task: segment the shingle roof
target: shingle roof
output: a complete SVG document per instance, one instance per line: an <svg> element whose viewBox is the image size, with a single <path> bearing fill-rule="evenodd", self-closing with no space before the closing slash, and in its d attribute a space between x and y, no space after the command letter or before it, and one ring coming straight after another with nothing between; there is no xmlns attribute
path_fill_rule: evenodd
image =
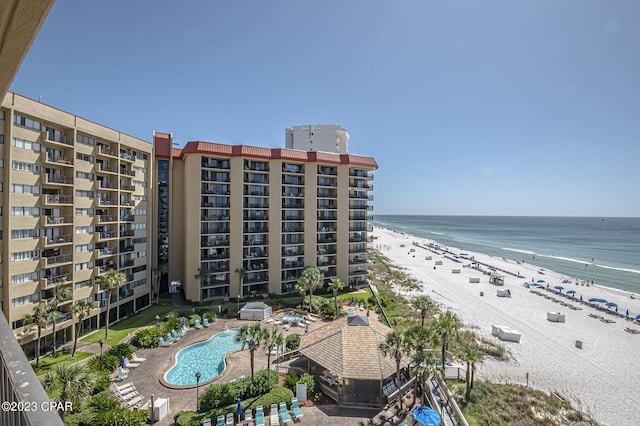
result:
<svg viewBox="0 0 640 426"><path fill-rule="evenodd" d="M339 377L364 380L382 380L396 373L395 361L383 355L379 349L380 344L384 342L388 333L393 330L374 319L366 317L362 320L350 320L356 323L348 326L348 319L345 317L334 321L301 337L300 353L315 362L321 365ZM369 325L364 324L369 319Z"/></svg>

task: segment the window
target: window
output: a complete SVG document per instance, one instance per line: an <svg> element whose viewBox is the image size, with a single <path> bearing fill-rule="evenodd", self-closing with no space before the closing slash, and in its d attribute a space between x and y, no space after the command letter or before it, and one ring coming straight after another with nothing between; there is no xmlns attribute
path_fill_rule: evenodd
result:
<svg viewBox="0 0 640 426"><path fill-rule="evenodd" d="M86 280L78 282L75 285L75 289L77 290L81 288L88 287L92 286L92 280L88 279L90 280Z"/></svg>
<svg viewBox="0 0 640 426"><path fill-rule="evenodd" d="M19 229L15 230L11 230L11 238L14 239L38 238L40 237L40 229Z"/></svg>
<svg viewBox="0 0 640 426"><path fill-rule="evenodd" d="M24 148L22 149L32 150L36 152L40 152L40 144L38 143L33 142L24 140L19 138L13 138L12 143L12 145L18 148Z"/></svg>
<svg viewBox="0 0 640 426"><path fill-rule="evenodd" d="M87 262L75 264L75 271L85 270L88 269L92 269L93 267L93 262L91 261L89 262Z"/></svg>
<svg viewBox="0 0 640 426"><path fill-rule="evenodd" d="M0 134L0 144L4 144L4 134Z"/></svg>
<svg viewBox="0 0 640 426"><path fill-rule="evenodd" d="M147 267L146 265L140 265L142 266L133 267L132 269L132 273L135 273L144 271L148 268Z"/></svg>
<svg viewBox="0 0 640 426"><path fill-rule="evenodd" d="M130 256L134 259L137 258L146 257L146 251L139 251L141 252L136 252L132 253L132 256Z"/></svg>
<svg viewBox="0 0 640 426"><path fill-rule="evenodd" d="M13 262L18 261L35 259L39 258L39 251L37 250L30 250L32 251L27 251L17 252L11 253L11 261Z"/></svg>
<svg viewBox="0 0 640 426"><path fill-rule="evenodd" d="M36 130L41 130L42 126L40 122L23 116L18 115L14 115L14 123L17 125L29 128Z"/></svg>
<svg viewBox="0 0 640 426"><path fill-rule="evenodd" d="M81 197L94 198L94 193L93 191L83 190L76 190L76 196Z"/></svg>
<svg viewBox="0 0 640 426"><path fill-rule="evenodd" d="M133 244L142 244L147 242L147 237L141 237L139 238L133 238L132 241Z"/></svg>
<svg viewBox="0 0 640 426"><path fill-rule="evenodd" d="M95 139L92 137L88 136L78 133L76 139L78 142L86 145L93 146L95 145Z"/></svg>
<svg viewBox="0 0 640 426"><path fill-rule="evenodd" d="M77 171L76 172L76 177L82 179L86 179L92 181L94 181L95 177L96 176L92 173Z"/></svg>
<svg viewBox="0 0 640 426"><path fill-rule="evenodd" d="M147 215L147 209L134 209L132 212L133 215Z"/></svg>
<svg viewBox="0 0 640 426"><path fill-rule="evenodd" d="M40 166L36 164L19 161L12 161L12 168L13 170L30 172L35 173L40 173Z"/></svg>
<svg viewBox="0 0 640 426"><path fill-rule="evenodd" d="M0 168L4 168L4 159L0 159Z"/></svg>
<svg viewBox="0 0 640 426"><path fill-rule="evenodd" d="M132 230L146 229L147 227L145 223L136 223L132 224Z"/></svg>
<svg viewBox="0 0 640 426"><path fill-rule="evenodd" d="M21 306L26 304L33 303L34 303L40 300L40 297L38 293L37 293L25 296L11 299L12 307L14 307Z"/></svg>
<svg viewBox="0 0 640 426"><path fill-rule="evenodd" d="M78 226L80 227L76 227L75 232L77 234L85 234L94 233L94 227L92 226Z"/></svg>
<svg viewBox="0 0 640 426"><path fill-rule="evenodd" d="M28 273L15 275L11 277L11 283L12 285L21 284L23 283L35 281L39 279L38 272L32 272Z"/></svg>
<svg viewBox="0 0 640 426"><path fill-rule="evenodd" d="M4 120L5 118L5 112L2 110L0 110L0 120Z"/></svg>
<svg viewBox="0 0 640 426"><path fill-rule="evenodd" d="M148 173L147 172L147 169L143 167L137 166L134 165L132 168L134 171L144 174Z"/></svg>
<svg viewBox="0 0 640 426"><path fill-rule="evenodd" d="M92 165L95 161L95 159L94 157L90 155L84 154L78 152L77 154L76 152L76 158L79 160L85 161L91 163Z"/></svg>
<svg viewBox="0 0 640 426"><path fill-rule="evenodd" d="M37 195L40 193L40 186L28 185L16 184L12 184L12 192L15 193L25 193Z"/></svg>
<svg viewBox="0 0 640 426"><path fill-rule="evenodd" d="M131 284L131 288L133 288L141 286L146 284L146 278L142 278L144 279L137 280L132 282Z"/></svg>
<svg viewBox="0 0 640 426"><path fill-rule="evenodd" d="M147 201L147 196L145 195L133 195L133 199L136 201Z"/></svg>
<svg viewBox="0 0 640 426"><path fill-rule="evenodd" d="M11 215L14 216L39 216L40 214L39 208L35 207L12 207L11 210Z"/></svg>
<svg viewBox="0 0 640 426"><path fill-rule="evenodd" d="M147 185L147 183L143 181L136 180L132 180L132 184L133 186L137 186L146 187Z"/></svg>
<svg viewBox="0 0 640 426"><path fill-rule="evenodd" d="M83 245L79 245L75 246L75 252L88 252L93 251L94 247L94 245L92 244L81 244Z"/></svg>
<svg viewBox="0 0 640 426"><path fill-rule="evenodd" d="M83 216L93 216L94 214L94 209L90 208L76 208L75 213L76 215Z"/></svg>

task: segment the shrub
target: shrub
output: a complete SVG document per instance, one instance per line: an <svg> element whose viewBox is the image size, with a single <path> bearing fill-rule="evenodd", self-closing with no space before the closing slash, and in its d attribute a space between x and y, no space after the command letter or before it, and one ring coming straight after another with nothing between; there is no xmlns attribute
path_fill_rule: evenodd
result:
<svg viewBox="0 0 640 426"><path fill-rule="evenodd" d="M299 378L298 383L302 383L306 384L307 390L307 394L309 395L313 395L315 390L315 380L313 376L307 373L305 373Z"/></svg>
<svg viewBox="0 0 640 426"><path fill-rule="evenodd" d="M183 411L178 413L174 416L175 426L201 426L204 418L203 414L198 413L193 411Z"/></svg>
<svg viewBox="0 0 640 426"><path fill-rule="evenodd" d="M282 387L274 388L268 393L258 398L252 403L251 403L249 408L256 409L254 408L258 406L269 407L273 404L278 404L281 402L289 402L294 396L293 392L289 389Z"/></svg>
<svg viewBox="0 0 640 426"><path fill-rule="evenodd" d="M295 334L291 334L285 338L286 348L287 352L293 351L298 349L300 342L300 335L293 333Z"/></svg>
<svg viewBox="0 0 640 426"><path fill-rule="evenodd" d="M142 330L135 334L131 340L131 344L138 348L154 348L158 347L159 343L159 339L156 333L155 328L151 327Z"/></svg>
<svg viewBox="0 0 640 426"><path fill-rule="evenodd" d="M104 353L103 355L96 356L90 360L87 364L90 370L96 372L105 372L111 374L116 367L120 364L120 359L113 355L108 353Z"/></svg>
<svg viewBox="0 0 640 426"><path fill-rule="evenodd" d="M293 374L287 374L285 378L284 384L286 388L293 390L291 391L295 390L296 384L299 382L300 376Z"/></svg>
<svg viewBox="0 0 640 426"><path fill-rule="evenodd" d="M200 315L196 314L192 314L189 319L189 324L190 326L194 326L196 322L197 321L201 321L202 319Z"/></svg>
<svg viewBox="0 0 640 426"><path fill-rule="evenodd" d="M206 311L203 315L204 318L211 322L215 322L217 318L217 316L215 312L213 311Z"/></svg>
<svg viewBox="0 0 640 426"><path fill-rule="evenodd" d="M115 356L118 360L118 365L120 360L123 356L126 358L131 358L132 353L136 351L136 347L135 347L129 343L121 343L123 344L118 344L111 347L106 353Z"/></svg>

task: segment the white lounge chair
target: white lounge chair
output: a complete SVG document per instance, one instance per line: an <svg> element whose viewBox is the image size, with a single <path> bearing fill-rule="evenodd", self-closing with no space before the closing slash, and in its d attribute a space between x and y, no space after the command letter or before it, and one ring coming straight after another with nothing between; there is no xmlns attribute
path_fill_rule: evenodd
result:
<svg viewBox="0 0 640 426"><path fill-rule="evenodd" d="M121 385L114 384L115 387L117 391L122 392L130 388L134 390L135 390L135 386L134 386L133 382L128 382L128 383Z"/></svg>
<svg viewBox="0 0 640 426"><path fill-rule="evenodd" d="M128 407L132 407L136 405L145 398L141 395L137 395L136 397L130 400L125 403Z"/></svg>
<svg viewBox="0 0 640 426"><path fill-rule="evenodd" d="M138 356L136 352L133 352L131 357L133 361L140 363L141 363L147 360L145 359L147 358L143 358L139 357Z"/></svg>
<svg viewBox="0 0 640 426"><path fill-rule="evenodd" d="M225 426L233 426L234 424L234 417L233 413L229 413L226 415Z"/></svg>

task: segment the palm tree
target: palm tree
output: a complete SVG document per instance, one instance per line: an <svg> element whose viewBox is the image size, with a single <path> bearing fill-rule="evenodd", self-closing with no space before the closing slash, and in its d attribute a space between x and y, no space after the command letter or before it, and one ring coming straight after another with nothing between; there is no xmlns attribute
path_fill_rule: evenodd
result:
<svg viewBox="0 0 640 426"><path fill-rule="evenodd" d="M96 374L89 372L85 366L76 364L67 366L61 365L57 366L55 374L49 372L42 381L42 385L52 401L59 403L66 408L66 403L71 403L71 407L79 407L88 399L95 388L98 379ZM66 409L58 411L63 422L66 414Z"/></svg>
<svg viewBox="0 0 640 426"><path fill-rule="evenodd" d="M102 286L106 286L108 290L107 293L108 298L107 299L106 322L105 327L105 340L108 339L108 335L110 311L111 295L114 289L120 288L126 281L126 277L124 273L116 271L112 268L102 275L96 277L95 282Z"/></svg>
<svg viewBox="0 0 640 426"><path fill-rule="evenodd" d="M379 347L380 351L386 356L394 359L396 363L396 384L400 389L400 366L403 358L409 351L408 341L405 337L405 334L399 330L394 330L386 336L385 342L381 343Z"/></svg>
<svg viewBox="0 0 640 426"><path fill-rule="evenodd" d="M71 298L73 293L72 289L69 286L58 284L53 288L53 298L49 302L49 306L51 311L51 315L52 325L53 344L52 351L54 357L56 353L56 324L60 314L58 311L58 307L60 302L65 301Z"/></svg>
<svg viewBox="0 0 640 426"><path fill-rule="evenodd" d="M251 325L245 325L241 326L235 338L236 342L241 343L243 349L247 347L250 352L251 380L252 384L254 379L254 354L257 349L265 337L266 331L261 326L259 322L257 322Z"/></svg>
<svg viewBox="0 0 640 426"><path fill-rule="evenodd" d="M239 276L239 282L240 286L239 289L239 293L240 297L243 297L244 295L243 287L244 279L246 271L243 267L240 267L235 269L235 274L236 272Z"/></svg>
<svg viewBox="0 0 640 426"><path fill-rule="evenodd" d="M202 286L206 283L208 284L209 281L211 276L209 271L207 269L203 268L198 268L197 273L193 278L197 279L201 281L201 286Z"/></svg>
<svg viewBox="0 0 640 426"><path fill-rule="evenodd" d="M337 296L340 289L341 291L344 287L344 284L339 278L335 277L330 280L330 281L328 285L328 288L333 291L334 297L334 303L335 313L336 319L339 315L338 310Z"/></svg>
<svg viewBox="0 0 640 426"><path fill-rule="evenodd" d="M323 283L324 276L321 271L317 268L312 266L307 266L303 270L299 279L296 285L296 288L304 292L309 291L309 312L313 311L312 310L312 299L313 291Z"/></svg>
<svg viewBox="0 0 640 426"><path fill-rule="evenodd" d="M465 401L469 401L471 391L473 387L475 367L476 363L483 361L483 353L471 346L466 348L460 353L460 357L467 365L465 377L466 382Z"/></svg>
<svg viewBox="0 0 640 426"><path fill-rule="evenodd" d="M462 324L454 313L448 310L438 318L434 325L435 332L438 334L441 340L441 351L442 367L444 370L445 364L445 352L448 346L449 341L456 336Z"/></svg>
<svg viewBox="0 0 640 426"><path fill-rule="evenodd" d="M72 313L77 315L78 319L76 327L76 331L74 339L74 343L72 352L71 357L74 358L77 346L77 342L80 334L82 325L84 318L90 314L91 309L93 309L93 303L89 302L85 300L78 300L72 308Z"/></svg>
<svg viewBox="0 0 640 426"><path fill-rule="evenodd" d="M269 392L271 389L270 374L271 356L271 352L274 348L278 348L283 344L284 340L282 333L278 331L275 326L270 332L265 329L264 334L263 346L267 351L267 376L268 386Z"/></svg>
<svg viewBox="0 0 640 426"><path fill-rule="evenodd" d="M33 314L25 316L24 321L25 324L33 324L37 326L36 353L36 362L35 367L39 368L40 348L42 329L47 327L50 316L50 307L46 302L41 302L35 306Z"/></svg>
<svg viewBox="0 0 640 426"><path fill-rule="evenodd" d="M425 319L427 314L436 306L432 299L428 296L424 295L425 296L419 296L412 300L412 307L420 312L421 320L421 325L424 326Z"/></svg>

